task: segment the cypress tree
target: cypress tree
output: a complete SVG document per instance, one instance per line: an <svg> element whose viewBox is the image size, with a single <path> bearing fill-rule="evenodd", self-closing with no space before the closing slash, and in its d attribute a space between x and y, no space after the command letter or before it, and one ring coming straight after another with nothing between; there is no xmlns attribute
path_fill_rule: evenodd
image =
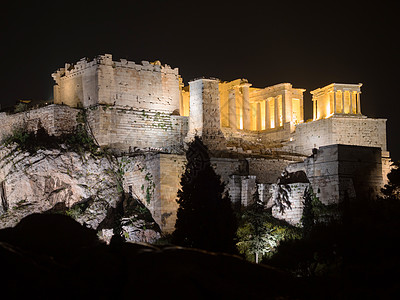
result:
<svg viewBox="0 0 400 300"><path fill-rule="evenodd" d="M186 153L187 163L185 171L181 178L181 188L178 192L178 197L177 202L179 205L173 238L173 243L186 247L197 248L211 251L232 253L236 252L234 239L236 230L236 222L229 197L224 191L225 187L211 165L208 150L202 142L200 138L196 136L193 142L190 143Z"/></svg>

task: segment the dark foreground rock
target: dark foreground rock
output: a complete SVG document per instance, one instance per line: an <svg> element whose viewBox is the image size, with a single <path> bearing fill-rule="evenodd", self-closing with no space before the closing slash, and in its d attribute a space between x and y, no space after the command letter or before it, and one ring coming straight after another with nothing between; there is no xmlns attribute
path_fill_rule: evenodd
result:
<svg viewBox="0 0 400 300"><path fill-rule="evenodd" d="M147 298L168 299L172 298L201 299L309 299L313 297L310 291L309 284L276 269L250 263L238 257L224 254L219 254L175 247L156 248L148 245L125 243L115 240L108 246L98 240L95 231L83 227L70 218L62 215L43 215L35 214L25 218L14 228L0 230L0 251L2 286L1 299L26 297L59 299L64 298L74 299L81 298L92 299Z"/></svg>

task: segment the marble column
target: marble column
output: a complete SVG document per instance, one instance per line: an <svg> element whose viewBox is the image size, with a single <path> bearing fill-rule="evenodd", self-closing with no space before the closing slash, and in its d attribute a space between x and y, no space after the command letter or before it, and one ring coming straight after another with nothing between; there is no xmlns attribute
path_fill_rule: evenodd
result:
<svg viewBox="0 0 400 300"><path fill-rule="evenodd" d="M286 113L287 109L289 112L289 108L291 111L291 107L287 107L287 105L286 101L289 100L289 96L288 96L286 91L285 90L282 94L282 125L286 123L284 122L291 121L291 118L287 118Z"/></svg>
<svg viewBox="0 0 400 300"><path fill-rule="evenodd" d="M230 89L228 93L229 93L228 96L229 114L229 127L234 128L232 129L237 129L236 109L236 94L234 89Z"/></svg>
<svg viewBox="0 0 400 300"><path fill-rule="evenodd" d="M279 126L279 121L278 104L278 98L276 95L274 98L274 128L280 127Z"/></svg>
<svg viewBox="0 0 400 300"><path fill-rule="evenodd" d="M337 109L336 96L336 91L333 91L333 97L334 107L333 105L334 109L333 113L336 114L337 113Z"/></svg>
<svg viewBox="0 0 400 300"><path fill-rule="evenodd" d="M353 92L351 91L349 91L350 105L350 114L353 114Z"/></svg>
<svg viewBox="0 0 400 300"><path fill-rule="evenodd" d="M356 93L357 105L357 114L361 114L360 98L360 93Z"/></svg>
<svg viewBox="0 0 400 300"><path fill-rule="evenodd" d="M243 99L243 129L248 130L252 129L251 128L251 120L250 115L251 111L250 111L249 92L249 86L250 88L251 84L246 83L241 85L242 89Z"/></svg>
<svg viewBox="0 0 400 300"><path fill-rule="evenodd" d="M258 102L256 104L256 130L259 131L261 130L261 104L262 103Z"/></svg>
<svg viewBox="0 0 400 300"><path fill-rule="evenodd" d="M345 113L345 93L346 92L342 91L342 113Z"/></svg>
<svg viewBox="0 0 400 300"><path fill-rule="evenodd" d="M267 129L271 128L270 115L270 108L269 101L267 98L265 101L265 125L266 123L265 129Z"/></svg>
<svg viewBox="0 0 400 300"><path fill-rule="evenodd" d="M315 99L313 99L313 120L316 120L317 116L317 100Z"/></svg>

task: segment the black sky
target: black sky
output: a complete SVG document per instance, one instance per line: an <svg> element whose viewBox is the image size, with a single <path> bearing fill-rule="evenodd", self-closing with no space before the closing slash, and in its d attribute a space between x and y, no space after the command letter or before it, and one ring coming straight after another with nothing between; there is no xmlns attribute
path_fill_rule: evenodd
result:
<svg viewBox="0 0 400 300"><path fill-rule="evenodd" d="M53 81L50 74L68 62L74 62L84 57L92 58L100 54L111 53L115 59L126 58L135 62L159 60L179 69L185 83L196 77L209 76L227 80L246 78L256 87L263 87L282 82L290 82L295 87L305 88L306 118L311 118L311 98L309 91L333 82L346 83L363 83L361 99L362 113L370 117L388 118L388 148L395 160L400 159L400 143L397 139L397 130L400 126L400 106L397 94L399 59L399 28L395 2L371 1L346 2L334 1L327 2L285 1L263 2L239 1L154 1L148 0L119 2L59 1L49 4L45 2L15 2L0 11L1 86L0 103L4 105L14 103L19 99L51 99Z"/></svg>

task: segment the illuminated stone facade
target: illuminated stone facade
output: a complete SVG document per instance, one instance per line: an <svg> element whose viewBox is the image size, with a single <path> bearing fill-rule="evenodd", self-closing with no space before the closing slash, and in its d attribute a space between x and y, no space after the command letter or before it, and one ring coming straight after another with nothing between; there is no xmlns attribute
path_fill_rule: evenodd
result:
<svg viewBox="0 0 400 300"><path fill-rule="evenodd" d="M329 85L312 91L311 90L313 105L313 120L316 120L329 117L335 114L361 115L360 94L361 93L360 89L363 84L343 84L333 83Z"/></svg>
<svg viewBox="0 0 400 300"><path fill-rule="evenodd" d="M371 176L367 178L374 195L386 180L386 176L390 169L390 157L386 147L386 119L370 119L361 114L360 91L362 84L342 84L334 83L313 91L313 121L304 122L303 88L294 88L289 82L263 88L256 88L244 78L226 82L211 78L195 79L185 86L177 68L172 68L157 61L153 63L144 61L140 64L125 60L114 61L108 53L92 60L83 59L75 64L67 64L52 75L56 83L54 87L54 105L36 110L14 115L0 114L3 129L2 136L11 132L13 127L28 123L33 131L40 125L53 134L71 131L76 125L75 118L80 109L85 108L89 127L100 146L106 146L123 155L135 156L135 162L140 162L141 167L132 166L125 174L124 191L133 193L146 204L165 233L173 230L176 217L176 192L180 188L179 179L183 171L185 162L184 150L186 144L196 135L200 136L211 151L213 167L225 183L233 201L248 205L252 200L252 195L257 187L265 203L273 203L273 190L281 174L286 168L288 172L304 171L323 202L328 203L342 201L345 191L350 194L357 190L351 170L367 170ZM301 195L307 183L293 183L291 198L294 209L281 216L294 224L298 222L301 214ZM351 153L350 162L343 162L344 153ZM151 186L144 179L150 176L152 180ZM150 175L143 175L144 168ZM275 208L274 213L279 216Z"/></svg>

